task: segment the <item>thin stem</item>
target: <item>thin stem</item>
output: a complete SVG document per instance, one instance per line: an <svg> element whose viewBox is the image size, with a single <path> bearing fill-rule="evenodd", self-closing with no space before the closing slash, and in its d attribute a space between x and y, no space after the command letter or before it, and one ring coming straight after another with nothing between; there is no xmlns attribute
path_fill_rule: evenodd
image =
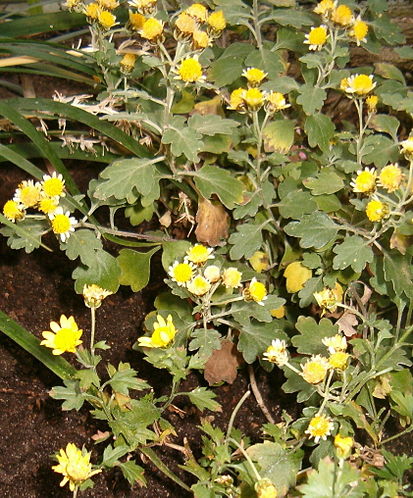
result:
<svg viewBox="0 0 413 498"><path fill-rule="evenodd" d="M253 11L254 29L257 46L261 53L262 53L263 47L262 41L261 30L259 20L259 11L258 0L253 0Z"/></svg>
<svg viewBox="0 0 413 498"><path fill-rule="evenodd" d="M73 491L73 498L76 498L78 494L78 490L79 490L78 486L75 486L74 490Z"/></svg>
<svg viewBox="0 0 413 498"><path fill-rule="evenodd" d="M413 431L413 424L411 425L401 432L392 436L389 437L381 441L382 446L383 445L389 443L389 442L407 434Z"/></svg>
<svg viewBox="0 0 413 498"><path fill-rule="evenodd" d="M105 227L96 225L91 223L82 222L77 224L78 227L83 227L95 229L102 233L104 235L105 233L115 235L121 237L135 238L138 239L151 241L156 242L170 242L175 240L175 239L164 237L155 236L142 234L138 234L131 232L121 231L116 229L112 229Z"/></svg>
<svg viewBox="0 0 413 498"><path fill-rule="evenodd" d="M237 446L237 447L249 464L252 470L258 481L260 481L261 477L251 459L242 446L235 440L231 438L230 437L229 441Z"/></svg>
<svg viewBox="0 0 413 498"><path fill-rule="evenodd" d="M226 436L227 441L229 437L232 430L235 418L238 412L242 405L245 401L250 395L251 391L248 390L242 397L237 404L234 409L232 413L229 421Z"/></svg>
<svg viewBox="0 0 413 498"><path fill-rule="evenodd" d="M330 372L326 382L323 397L324 398L323 400L319 410L318 411L317 415L323 414L322 413L327 402L329 397L329 392L330 385L334 372L334 370L330 370Z"/></svg>
<svg viewBox="0 0 413 498"><path fill-rule="evenodd" d="M95 339L96 319L96 309L93 307L90 308L91 312L91 325L90 344L90 349L92 357L94 357L95 353L94 343Z"/></svg>
<svg viewBox="0 0 413 498"><path fill-rule="evenodd" d="M274 424L276 423L274 419L265 404L262 397L256 382L256 380L253 366L249 364L248 369L250 382L253 393L260 408L266 418L270 423Z"/></svg>

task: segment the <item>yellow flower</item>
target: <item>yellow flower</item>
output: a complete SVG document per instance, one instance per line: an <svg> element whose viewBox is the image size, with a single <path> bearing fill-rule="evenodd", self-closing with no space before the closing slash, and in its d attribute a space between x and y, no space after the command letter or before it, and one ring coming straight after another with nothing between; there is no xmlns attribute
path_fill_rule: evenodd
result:
<svg viewBox="0 0 413 498"><path fill-rule="evenodd" d="M368 112L372 113L377 111L376 110L378 102L378 97L375 95L371 95L366 98L366 103L368 111Z"/></svg>
<svg viewBox="0 0 413 498"><path fill-rule="evenodd" d="M70 216L70 212L68 211L64 212L62 207L58 207L49 217L51 221L52 230L55 234L60 235L61 241L64 242L69 238L71 234L74 230L74 226L78 223L75 218Z"/></svg>
<svg viewBox="0 0 413 498"><path fill-rule="evenodd" d="M325 379L329 366L328 360L320 355L313 356L303 365L301 365L302 370L302 374L301 374L305 381L311 384L317 384Z"/></svg>
<svg viewBox="0 0 413 498"><path fill-rule="evenodd" d="M264 306L264 302L267 298L267 290L264 284L256 280L255 276L251 281L249 286L244 292L244 298L247 300L252 300L258 304Z"/></svg>
<svg viewBox="0 0 413 498"><path fill-rule="evenodd" d="M229 267L224 270L222 277L223 283L226 288L236 288L241 286L241 283L242 273L235 268L233 267Z"/></svg>
<svg viewBox="0 0 413 498"><path fill-rule="evenodd" d="M55 212L58 207L58 201L55 197L51 197L43 196L39 202L38 209L45 214L50 215Z"/></svg>
<svg viewBox="0 0 413 498"><path fill-rule="evenodd" d="M344 5L340 5L334 9L331 16L332 21L342 26L347 26L352 23L353 18L353 14L351 10L348 6Z"/></svg>
<svg viewBox="0 0 413 498"><path fill-rule="evenodd" d="M209 291L211 287L211 283L205 278L202 276L198 275L192 280L187 284L187 289L193 294L197 296L201 296L205 294Z"/></svg>
<svg viewBox="0 0 413 498"><path fill-rule="evenodd" d="M218 266L212 265L210 265L205 268L204 273L205 278L211 283L214 283L221 279L220 269Z"/></svg>
<svg viewBox="0 0 413 498"><path fill-rule="evenodd" d="M195 30L192 34L192 40L194 49L197 50L205 49L207 47L211 44L211 41L209 37L206 32L198 30Z"/></svg>
<svg viewBox="0 0 413 498"><path fill-rule="evenodd" d="M175 261L174 264L169 267L168 273L172 280L180 286L186 286L188 282L192 279L193 275L194 267L191 263L180 263L177 261Z"/></svg>
<svg viewBox="0 0 413 498"><path fill-rule="evenodd" d="M183 60L180 64L178 68L178 74L177 79L181 79L183 81L187 83L193 83L204 79L202 71L202 66L196 58L191 57Z"/></svg>
<svg viewBox="0 0 413 498"><path fill-rule="evenodd" d="M334 9L334 0L322 0L322 1L318 3L316 7L312 11L320 15L324 16Z"/></svg>
<svg viewBox="0 0 413 498"><path fill-rule="evenodd" d="M257 498L277 498L278 494L277 490L275 486L271 481L271 480L267 478L263 478L256 482L254 486L254 489L257 495Z"/></svg>
<svg viewBox="0 0 413 498"><path fill-rule="evenodd" d="M242 76L243 76L247 79L248 83L251 87L255 87L260 85L262 81L266 78L267 74L268 73L266 73L260 69L254 68L248 68L242 72Z"/></svg>
<svg viewBox="0 0 413 498"><path fill-rule="evenodd" d="M266 97L266 107L268 112L276 112L287 108L291 106L291 105L286 103L286 100L283 94L279 92L270 92Z"/></svg>
<svg viewBox="0 0 413 498"><path fill-rule="evenodd" d="M195 264L200 265L204 264L208 259L214 259L214 255L212 254L213 250L212 248L208 248L200 244L196 244L187 250L185 259Z"/></svg>
<svg viewBox="0 0 413 498"><path fill-rule="evenodd" d="M13 200L19 204L23 205L24 208L36 207L40 199L41 195L41 188L39 183L35 184L33 180L28 180L21 183L16 190Z"/></svg>
<svg viewBox="0 0 413 498"><path fill-rule="evenodd" d="M403 176L401 169L399 168L397 164L390 164L382 169L379 175L379 185L381 186L389 192L392 192L398 189L401 183Z"/></svg>
<svg viewBox="0 0 413 498"><path fill-rule="evenodd" d="M336 334L336 335L328 337L323 338L322 341L323 344L328 347L328 351L332 354L339 351L346 351L347 347L347 342L346 337L340 334Z"/></svg>
<svg viewBox="0 0 413 498"><path fill-rule="evenodd" d="M279 307L280 308L270 310L270 313L272 317L279 319L283 318L285 315L286 310L284 305L283 305Z"/></svg>
<svg viewBox="0 0 413 498"><path fill-rule="evenodd" d="M14 200L9 200L4 204L3 209L3 215L9 220L13 222L18 221L23 219L25 215L24 207L20 204Z"/></svg>
<svg viewBox="0 0 413 498"><path fill-rule="evenodd" d="M130 6L138 9L139 12L143 14L151 14L156 10L156 6L157 0L130 0L129 3Z"/></svg>
<svg viewBox="0 0 413 498"><path fill-rule="evenodd" d="M65 182L62 175L55 172L51 175L44 175L41 184L42 189L45 194L49 197L62 197L66 195L64 191L65 187Z"/></svg>
<svg viewBox="0 0 413 498"><path fill-rule="evenodd" d="M354 444L354 441L352 437L345 437L340 435L342 434L337 434L334 439L334 445L336 449L337 455L338 457L343 459L348 457Z"/></svg>
<svg viewBox="0 0 413 498"><path fill-rule="evenodd" d="M330 367L336 369L340 370L344 370L345 369L347 365L348 359L350 356L349 354L343 351L338 351L336 352L331 354L331 355L328 360L329 362Z"/></svg>
<svg viewBox="0 0 413 498"><path fill-rule="evenodd" d="M369 220L373 222L377 222L381 220L388 215L389 211L387 205L382 202L378 200L373 199L367 204L366 209L366 214Z"/></svg>
<svg viewBox="0 0 413 498"><path fill-rule="evenodd" d="M376 173L374 169L364 168L366 169L357 171L357 176L350 184L353 188L353 192L370 193L374 191L376 187Z"/></svg>
<svg viewBox="0 0 413 498"><path fill-rule="evenodd" d="M125 53L120 62L121 67L124 71L128 73L132 71L135 65L137 56L135 55L137 54L129 53Z"/></svg>
<svg viewBox="0 0 413 498"><path fill-rule="evenodd" d="M224 14L222 10L212 12L209 16L207 20L208 25L215 34L218 34L226 28L226 20Z"/></svg>
<svg viewBox="0 0 413 498"><path fill-rule="evenodd" d="M413 154L413 135L410 135L407 139L401 142L400 141L400 145L402 146L402 152L407 156L409 156Z"/></svg>
<svg viewBox="0 0 413 498"><path fill-rule="evenodd" d="M249 259L249 262L254 270L258 273L260 273L269 269L269 261L268 254L264 252L260 251L256 251Z"/></svg>
<svg viewBox="0 0 413 498"><path fill-rule="evenodd" d="M295 261L287 266L284 272L284 276L286 279L286 288L288 293L294 293L299 291L303 289L304 285L312 276L312 271L306 267L302 265L300 261Z"/></svg>
<svg viewBox="0 0 413 498"><path fill-rule="evenodd" d="M98 12L98 21L101 26L105 29L109 29L115 25L116 23L116 17L110 12L106 10L105 10Z"/></svg>
<svg viewBox="0 0 413 498"><path fill-rule="evenodd" d="M305 433L314 438L315 443L318 443L320 439L326 440L327 436L331 434L332 430L334 429L334 425L329 417L323 415L319 415L312 418L307 429Z"/></svg>
<svg viewBox="0 0 413 498"><path fill-rule="evenodd" d="M144 16L142 14L129 12L129 20L130 28L133 30L141 30L146 20Z"/></svg>
<svg viewBox="0 0 413 498"><path fill-rule="evenodd" d="M60 318L60 324L54 321L50 322L50 327L53 332L49 331L43 331L41 335L45 338L40 344L52 349L53 355L60 355L66 352L75 353L78 345L82 344L80 338L83 332L78 326L73 316L67 317L62 314Z"/></svg>
<svg viewBox="0 0 413 498"><path fill-rule="evenodd" d="M257 110L263 105L264 101L264 94L259 89L255 88L249 88L245 93L243 98L244 98L245 103L250 110Z"/></svg>
<svg viewBox="0 0 413 498"><path fill-rule="evenodd" d="M368 27L367 23L361 20L360 15L354 22L351 29L349 33L351 37L355 39L357 46L360 46L360 42L364 42L364 44L367 40L366 38L368 31Z"/></svg>
<svg viewBox="0 0 413 498"><path fill-rule="evenodd" d="M101 8L109 10L113 10L117 8L119 6L119 2L116 0L98 0L98 4L99 4Z"/></svg>
<svg viewBox="0 0 413 498"><path fill-rule="evenodd" d="M145 336L138 338L138 345L143 347L156 348L162 348L168 346L174 339L177 331L173 323L172 316L168 314L166 322L161 315L157 314L157 322L154 323L154 331L151 337Z"/></svg>
<svg viewBox="0 0 413 498"><path fill-rule="evenodd" d="M340 284L336 282L334 289L326 288L319 292L314 292L314 298L316 299L317 303L323 310L327 309L331 312L335 312L337 308L337 304L341 303L343 294L343 290Z"/></svg>
<svg viewBox="0 0 413 498"><path fill-rule="evenodd" d="M163 33L163 22L155 18L148 18L144 23L140 31L140 36L145 39L152 41L155 41L161 38Z"/></svg>
<svg viewBox="0 0 413 498"><path fill-rule="evenodd" d="M101 9L100 8L98 4L93 2L93 3L88 4L85 9L85 15L89 18L93 20L96 20Z"/></svg>
<svg viewBox="0 0 413 498"><path fill-rule="evenodd" d="M238 111L243 110L244 110L245 106L245 98L246 90L242 88L238 88L233 91L232 92L230 96L230 106L227 108Z"/></svg>
<svg viewBox="0 0 413 498"><path fill-rule="evenodd" d="M264 359L270 362L275 364L280 367L284 366L288 362L289 356L288 358L288 353L285 341L278 339L274 339L263 355Z"/></svg>
<svg viewBox="0 0 413 498"><path fill-rule="evenodd" d="M182 12L177 18L175 24L175 26L182 34L187 35L191 35L197 29L197 25L196 22L193 17L192 17L188 14L186 12Z"/></svg>
<svg viewBox="0 0 413 498"><path fill-rule="evenodd" d="M305 35L306 40L304 42L305 44L309 44L309 50L320 50L327 41L327 30L326 26L322 25L318 27L312 27L310 33Z"/></svg>
<svg viewBox="0 0 413 498"><path fill-rule="evenodd" d="M92 308L96 309L100 307L103 300L114 293L110 291L105 289L104 289L99 286L95 284L88 285L84 285L82 293L84 300L85 304L88 308Z"/></svg>
<svg viewBox="0 0 413 498"><path fill-rule="evenodd" d="M375 88L376 84L373 80L373 75L356 74L344 79L341 82L340 88L346 92L346 93L355 94L362 96L367 94Z"/></svg>
<svg viewBox="0 0 413 498"><path fill-rule="evenodd" d="M65 0L67 1L63 4L64 6L65 7L69 9L74 9L78 6L81 1L82 0Z"/></svg>
<svg viewBox="0 0 413 498"><path fill-rule="evenodd" d="M194 3L185 10L186 13L197 20L199 22L203 23L207 21L208 13L207 8L201 4L197 3Z"/></svg>
<svg viewBox="0 0 413 498"><path fill-rule="evenodd" d="M92 465L90 462L91 453L84 450L80 450L74 443L68 443L65 450L61 449L59 454L56 455L58 461L58 465L52 467L54 472L62 474L64 477L59 486L63 486L69 481L69 487L72 492L82 483L94 475L101 472L101 469L92 470Z"/></svg>

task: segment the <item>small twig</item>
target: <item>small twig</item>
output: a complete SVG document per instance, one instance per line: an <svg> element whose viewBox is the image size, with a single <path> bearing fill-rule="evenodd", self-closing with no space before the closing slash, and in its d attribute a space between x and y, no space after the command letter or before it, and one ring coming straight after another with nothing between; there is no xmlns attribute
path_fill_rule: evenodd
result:
<svg viewBox="0 0 413 498"><path fill-rule="evenodd" d="M252 365L249 365L248 368L250 383L253 393L260 408L266 418L270 423L275 424L276 422L267 408L264 402L260 392L257 385L254 370Z"/></svg>

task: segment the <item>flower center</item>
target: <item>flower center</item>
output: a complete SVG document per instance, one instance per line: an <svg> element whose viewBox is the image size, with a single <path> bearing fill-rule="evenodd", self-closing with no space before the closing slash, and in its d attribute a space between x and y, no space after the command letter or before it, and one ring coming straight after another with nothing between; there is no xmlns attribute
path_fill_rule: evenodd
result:
<svg viewBox="0 0 413 498"><path fill-rule="evenodd" d="M54 233L59 234L65 233L69 230L71 225L69 219L66 215L62 214L58 214L52 221L52 229Z"/></svg>

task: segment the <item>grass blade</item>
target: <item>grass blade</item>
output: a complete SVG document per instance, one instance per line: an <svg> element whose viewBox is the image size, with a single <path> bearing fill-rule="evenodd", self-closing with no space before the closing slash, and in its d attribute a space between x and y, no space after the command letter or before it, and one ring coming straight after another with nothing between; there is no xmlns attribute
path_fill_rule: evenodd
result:
<svg viewBox="0 0 413 498"><path fill-rule="evenodd" d="M0 145L0 155L8 161L13 163L26 172L35 178L41 180L43 175L43 171L15 151L1 144Z"/></svg>

